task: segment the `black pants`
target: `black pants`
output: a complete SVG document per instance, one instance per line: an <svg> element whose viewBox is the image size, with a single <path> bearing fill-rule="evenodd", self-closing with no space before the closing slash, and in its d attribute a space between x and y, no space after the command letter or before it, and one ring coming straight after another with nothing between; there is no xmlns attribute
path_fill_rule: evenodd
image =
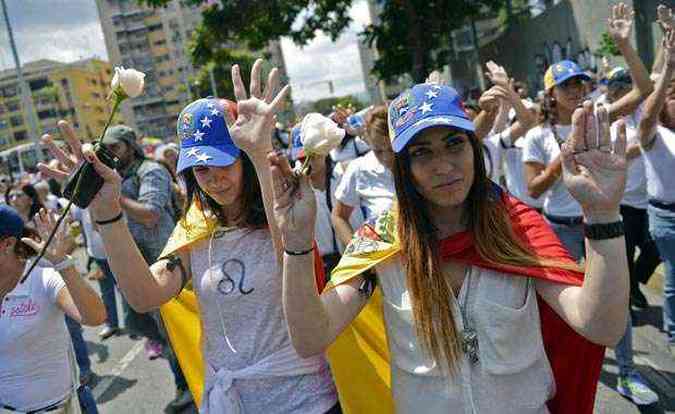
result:
<svg viewBox="0 0 675 414"><path fill-rule="evenodd" d="M631 292L638 288L638 282L643 283L647 282L661 261L659 255L655 242L650 238L649 231L648 215L646 209L639 209L625 205L620 205L620 211L624 222L626 246L630 278ZM635 260L635 253L636 247L640 247L640 255Z"/></svg>

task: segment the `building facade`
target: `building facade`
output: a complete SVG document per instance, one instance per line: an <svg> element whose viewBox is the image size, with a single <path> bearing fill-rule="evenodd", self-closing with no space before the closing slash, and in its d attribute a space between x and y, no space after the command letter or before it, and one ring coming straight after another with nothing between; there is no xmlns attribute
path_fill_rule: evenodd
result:
<svg viewBox="0 0 675 414"><path fill-rule="evenodd" d="M79 137L89 140L97 136L105 124L109 111L107 98L111 77L111 66L107 62L97 59L87 59L67 64L51 60L40 60L23 65L22 69L25 80L29 87L33 101L34 115L38 122L39 133L54 132L59 119L67 119L74 127ZM32 142L29 125L29 108L22 108L16 70L11 69L0 72L0 151L19 145Z"/></svg>
<svg viewBox="0 0 675 414"><path fill-rule="evenodd" d="M136 69L145 73L145 92L139 97L125 102L122 106L122 112L127 124L137 129L140 135L170 140L176 140L176 119L178 114L185 105L191 101L191 94L189 80L194 75L194 70L186 53L186 46L201 18L201 8L184 6L177 0L172 1L164 8L155 9L140 5L136 1L118 0L96 0L109 59L113 65Z"/></svg>

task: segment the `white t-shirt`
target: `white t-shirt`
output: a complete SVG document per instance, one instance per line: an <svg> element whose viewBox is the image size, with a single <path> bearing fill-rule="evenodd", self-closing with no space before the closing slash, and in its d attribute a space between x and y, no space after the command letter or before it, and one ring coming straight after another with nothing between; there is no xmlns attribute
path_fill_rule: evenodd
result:
<svg viewBox="0 0 675 414"><path fill-rule="evenodd" d="M331 150L329 154L333 161L338 162L342 162L352 160L356 158L360 157L364 155L370 151L370 147L365 141L358 137L355 137L342 148L340 147Z"/></svg>
<svg viewBox="0 0 675 414"><path fill-rule="evenodd" d="M560 146L556 140L550 127L546 126L537 126L528 132L525 138L523 149L523 162L534 162L547 166L555 160L560 154ZM548 192L542 195L544 199L543 204L544 213L554 216L571 217L577 217L582 216L581 206L571 195L560 177L549 189ZM557 125L557 132L559 137L562 141L566 140L571 130L571 125Z"/></svg>
<svg viewBox="0 0 675 414"><path fill-rule="evenodd" d="M625 189L621 204L640 209L646 209L648 206L647 185L647 181L645 172L644 157L641 155L628 161ZM639 139L638 132L639 120L635 113L634 115L623 117L626 123L627 135L627 145L639 145ZM615 122L610 129L612 142L617 139L617 123Z"/></svg>
<svg viewBox="0 0 675 414"><path fill-rule="evenodd" d="M500 134L493 134L482 140L484 155L485 168L488 177L497 184L501 184L499 180L502 174L502 162L503 148L500 144L499 140L500 138Z"/></svg>
<svg viewBox="0 0 675 414"><path fill-rule="evenodd" d="M83 229L87 242L87 254L91 257L97 259L104 259L107 257L103 241L99 233L94 229L92 220L88 209L83 210L73 205L71 214L74 219L80 221L82 224Z"/></svg>
<svg viewBox="0 0 675 414"><path fill-rule="evenodd" d="M503 171L507 187L510 193L528 205L535 208L543 208L543 203L544 195L536 199L529 196L525 174L523 158L523 148L525 144L525 138L518 139L514 145L511 141L510 128L500 134L501 140L507 148L503 152L504 163L503 164Z"/></svg>
<svg viewBox="0 0 675 414"><path fill-rule="evenodd" d="M675 186L670 180L675 170L675 132L665 127L659 125L657 128L655 141L651 149L647 151L641 150L644 157L645 170L647 179L647 190L649 198L665 203L675 203Z"/></svg>
<svg viewBox="0 0 675 414"><path fill-rule="evenodd" d="M56 304L58 294L65 284L62 278L54 269L37 266L23 284L18 284L12 291L8 293L0 307L0 403L25 411L35 410L64 400L72 390L72 368L68 354L71 343L65 324L64 314Z"/></svg>
<svg viewBox="0 0 675 414"><path fill-rule="evenodd" d="M338 184L335 194L336 199L349 206L362 210L365 220L379 216L390 209L395 195L393 174L379 162L372 151L364 156L350 162L345 173Z"/></svg>

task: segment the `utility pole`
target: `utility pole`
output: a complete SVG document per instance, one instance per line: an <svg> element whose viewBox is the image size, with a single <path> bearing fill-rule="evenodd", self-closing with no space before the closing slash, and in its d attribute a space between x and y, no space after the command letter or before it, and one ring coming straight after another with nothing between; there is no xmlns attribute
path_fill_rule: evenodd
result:
<svg viewBox="0 0 675 414"><path fill-rule="evenodd" d="M0 0L2 7L3 14L8 33L9 40L17 73L17 81L20 91L23 111L26 115L29 127L29 134L34 142L34 147L38 161L42 161L43 159L42 153L40 150L40 145L38 128L33 103L29 86L24 80L20 62L15 43L8 14L5 0Z"/></svg>

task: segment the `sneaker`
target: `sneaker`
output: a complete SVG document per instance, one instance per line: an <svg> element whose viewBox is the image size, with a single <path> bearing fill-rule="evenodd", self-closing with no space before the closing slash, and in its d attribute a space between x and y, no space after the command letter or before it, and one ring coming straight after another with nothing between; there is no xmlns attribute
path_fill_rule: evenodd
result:
<svg viewBox="0 0 675 414"><path fill-rule="evenodd" d="M105 340L119 333L119 328L115 327L105 326L98 334L99 338L101 338L101 340Z"/></svg>
<svg viewBox="0 0 675 414"><path fill-rule="evenodd" d="M147 339L145 343L145 351L147 359L153 360L159 358L162 354L163 350L163 346L159 342L152 340Z"/></svg>
<svg viewBox="0 0 675 414"><path fill-rule="evenodd" d="M167 409L174 411L178 411L185 407L193 402L193 397L189 390L176 390L176 395L175 399L168 404Z"/></svg>
<svg viewBox="0 0 675 414"><path fill-rule="evenodd" d="M630 400L637 405L648 405L656 403L659 399L657 394L653 390L652 391L637 372L627 377L619 377L617 391L622 395Z"/></svg>

